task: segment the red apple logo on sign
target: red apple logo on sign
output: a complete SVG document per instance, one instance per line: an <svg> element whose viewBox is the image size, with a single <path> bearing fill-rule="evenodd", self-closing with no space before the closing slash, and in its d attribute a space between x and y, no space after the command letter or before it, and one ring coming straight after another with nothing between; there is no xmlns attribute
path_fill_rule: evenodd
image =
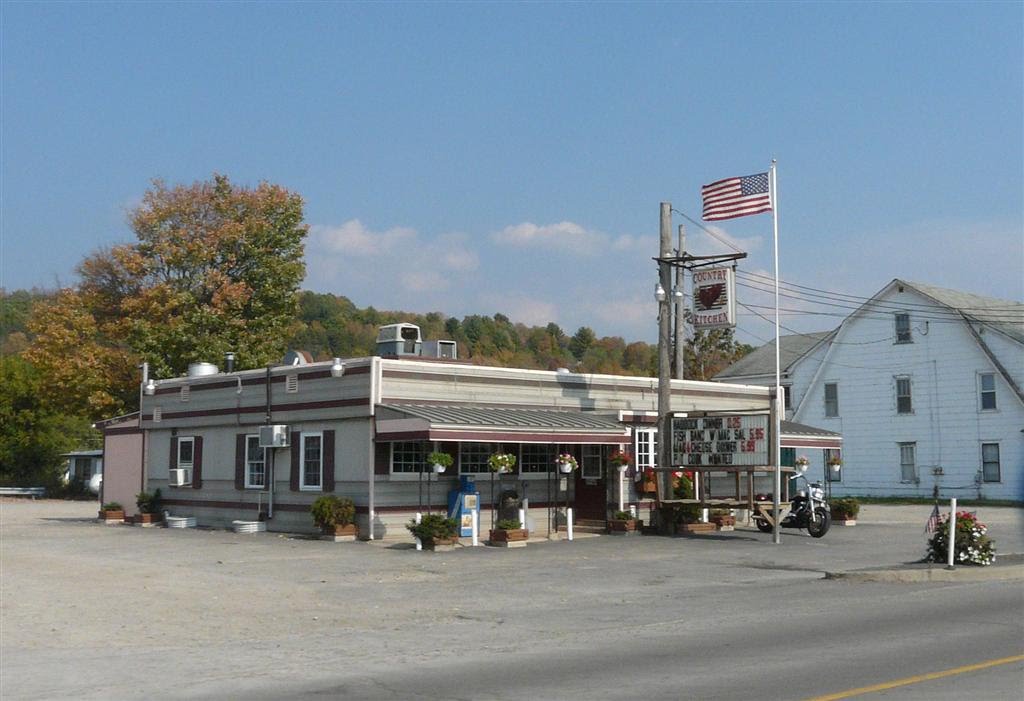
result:
<svg viewBox="0 0 1024 701"><path fill-rule="evenodd" d="M725 286L723 282L711 285L700 287L698 291L698 299L701 305L701 309L711 309L724 303L724 296Z"/></svg>

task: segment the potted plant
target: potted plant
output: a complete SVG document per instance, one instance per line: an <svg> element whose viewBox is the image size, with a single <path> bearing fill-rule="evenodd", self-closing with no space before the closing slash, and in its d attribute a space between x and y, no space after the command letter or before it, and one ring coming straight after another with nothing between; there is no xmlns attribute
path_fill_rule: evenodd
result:
<svg viewBox="0 0 1024 701"><path fill-rule="evenodd" d="M160 488L151 493L144 491L136 495L136 504L139 512L134 518L134 524L146 527L150 527L159 524L162 520L162 500Z"/></svg>
<svg viewBox="0 0 1024 701"><path fill-rule="evenodd" d="M434 473L440 474L444 472L453 465L453 457L449 454L444 452L436 451L427 455L426 460L427 464L432 465Z"/></svg>
<svg viewBox="0 0 1024 701"><path fill-rule="evenodd" d="M805 456L801 455L801 456L796 457L794 465L798 468L805 467L809 466L809 459Z"/></svg>
<svg viewBox="0 0 1024 701"><path fill-rule="evenodd" d="M501 519L496 522L494 526L490 531L489 543L493 545L507 545L509 543L520 542L525 544L528 538L528 532L517 519Z"/></svg>
<svg viewBox="0 0 1024 701"><path fill-rule="evenodd" d="M488 459L488 463L491 471L495 473L502 474L511 473L515 467L516 463L516 456L510 453L499 453L491 455Z"/></svg>
<svg viewBox="0 0 1024 701"><path fill-rule="evenodd" d="M354 541L359 533L355 521L355 505L351 498L332 495L324 495L317 498L310 507L311 515L315 525L321 529L323 539L337 541Z"/></svg>
<svg viewBox="0 0 1024 701"><path fill-rule="evenodd" d="M458 525L455 519L446 516L442 514L428 514L422 515L420 523L416 523L415 520L409 522L406 527L412 535L420 540L424 549L435 550L440 546L454 546L458 541Z"/></svg>
<svg viewBox="0 0 1024 701"><path fill-rule="evenodd" d="M829 503L833 525L837 523L849 526L856 525L856 518L859 512L860 504L856 498L852 497L839 497L831 499Z"/></svg>
<svg viewBox="0 0 1024 701"><path fill-rule="evenodd" d="M623 534L636 532L640 526L638 521L630 511L616 511L608 522L608 532L614 534Z"/></svg>
<svg viewBox="0 0 1024 701"><path fill-rule="evenodd" d="M652 467L646 467L643 472L642 480L638 488L638 492L641 494L656 494L657 489L656 484L656 473Z"/></svg>
<svg viewBox="0 0 1024 701"><path fill-rule="evenodd" d="M735 527L736 520L729 509L712 509L710 513L710 522L714 524L721 531L732 531Z"/></svg>
<svg viewBox="0 0 1024 701"><path fill-rule="evenodd" d="M568 453L561 453L555 458L555 463L559 471L563 474L569 474L578 468L578 463L575 457Z"/></svg>
<svg viewBox="0 0 1024 701"><path fill-rule="evenodd" d="M99 519L108 524L123 523L125 516L123 507L119 502L111 501L102 505L99 511Z"/></svg>

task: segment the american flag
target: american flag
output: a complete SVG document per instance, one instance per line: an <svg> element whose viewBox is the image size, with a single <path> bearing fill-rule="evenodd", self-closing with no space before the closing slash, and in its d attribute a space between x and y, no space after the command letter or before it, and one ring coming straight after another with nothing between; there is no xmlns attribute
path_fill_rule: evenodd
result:
<svg viewBox="0 0 1024 701"><path fill-rule="evenodd" d="M933 510L930 515L926 524L925 531L927 533L932 533L937 530L940 519L940 513L937 503L933 508Z"/></svg>
<svg viewBox="0 0 1024 701"><path fill-rule="evenodd" d="M705 221L723 220L770 211L772 207L769 186L769 173L762 173L753 175L723 179L702 187L703 217Z"/></svg>

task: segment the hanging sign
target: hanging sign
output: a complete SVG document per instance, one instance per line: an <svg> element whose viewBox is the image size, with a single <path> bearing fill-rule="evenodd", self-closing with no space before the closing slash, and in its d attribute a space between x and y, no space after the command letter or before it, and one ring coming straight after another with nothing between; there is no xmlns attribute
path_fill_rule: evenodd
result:
<svg viewBox="0 0 1024 701"><path fill-rule="evenodd" d="M720 328L730 328L735 326L736 307L735 302L735 279L733 267L720 267L719 268L697 269L692 271L693 289L693 324L694 330L702 330Z"/></svg>
<svg viewBox="0 0 1024 701"><path fill-rule="evenodd" d="M769 414L764 414L694 417L673 417L671 423L672 465L688 467L727 466L761 466L769 464Z"/></svg>

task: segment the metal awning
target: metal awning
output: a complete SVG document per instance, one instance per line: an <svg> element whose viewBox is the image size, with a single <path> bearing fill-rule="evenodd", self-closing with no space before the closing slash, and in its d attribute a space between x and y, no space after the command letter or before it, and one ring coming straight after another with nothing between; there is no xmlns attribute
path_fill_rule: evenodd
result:
<svg viewBox="0 0 1024 701"><path fill-rule="evenodd" d="M781 448L807 448L840 449L842 445L842 438L841 434L810 426L789 421L781 421Z"/></svg>
<svg viewBox="0 0 1024 701"><path fill-rule="evenodd" d="M629 428L619 423L616 416L578 410L523 408L463 405L380 405L376 411L377 439L385 441L420 440L492 442L623 444L631 441Z"/></svg>

